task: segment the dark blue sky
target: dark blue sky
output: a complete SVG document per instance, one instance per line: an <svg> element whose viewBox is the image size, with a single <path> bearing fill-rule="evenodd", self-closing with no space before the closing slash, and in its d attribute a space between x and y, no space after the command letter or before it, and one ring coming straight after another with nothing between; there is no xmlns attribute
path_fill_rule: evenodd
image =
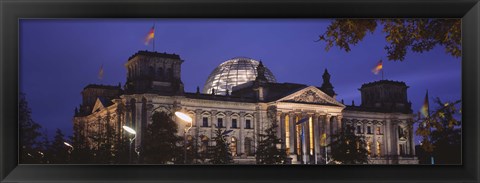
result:
<svg viewBox="0 0 480 183"><path fill-rule="evenodd" d="M208 76L216 66L228 59L239 56L243 56L263 61L276 77L278 82L289 82L320 86L324 69L328 68L339 102L342 98L349 105L353 99L357 105L361 103L358 89L364 83L380 80L382 75L373 75L371 70L380 59L384 59L384 69L385 79L403 81L409 86L408 97L412 102L414 112L419 110L427 89L431 98L439 97L445 100L456 100L461 98L461 59L447 55L442 47L435 48L431 51L423 53L414 53L410 51L403 62L386 61L385 34L378 30L373 34L368 35L348 53L334 47L326 52L324 42L314 42L330 23L329 19L165 19L83 20L79 19L67 20L20 20L20 89L25 93L32 111L33 119L47 129L51 137L57 127L71 136L73 111L81 102L80 92L88 83L117 85L120 81L124 85L126 78L126 70L124 65L129 57L140 50L151 50L152 46L144 46L144 38L155 21L156 26L155 39L156 51L179 54L184 61L182 68L182 78L187 92L195 92L198 85L202 89ZM98 73L102 64L104 69L104 80L98 80Z"/></svg>

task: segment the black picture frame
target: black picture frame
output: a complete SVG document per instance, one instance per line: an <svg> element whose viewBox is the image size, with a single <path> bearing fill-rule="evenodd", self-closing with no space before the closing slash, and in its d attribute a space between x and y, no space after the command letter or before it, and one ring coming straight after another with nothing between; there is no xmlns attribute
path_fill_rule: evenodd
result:
<svg viewBox="0 0 480 183"><path fill-rule="evenodd" d="M479 121L479 101L480 11L480 4L478 0L382 0L345 0L333 1L307 0L295 1L265 0L255 1L251 0L231 1L202 0L198 1L189 0L173 1L169 0L157 1L119 1L41 0L37 1L23 0L14 1L8 0L0 0L0 31L1 55L0 97L0 181L5 182L154 182L316 182L414 182L479 182ZM17 105L19 74L18 26L20 18L147 18L153 18L326 18L386 18L390 17L405 18L424 18L428 17L445 18L462 18L463 52L462 56L463 142L463 166L443 165L427 166L423 165L403 166L385 166L381 165L371 166L360 165L354 166L254 166L250 165L234 166L172 166L136 165L18 165L18 149L17 145L18 127Z"/></svg>

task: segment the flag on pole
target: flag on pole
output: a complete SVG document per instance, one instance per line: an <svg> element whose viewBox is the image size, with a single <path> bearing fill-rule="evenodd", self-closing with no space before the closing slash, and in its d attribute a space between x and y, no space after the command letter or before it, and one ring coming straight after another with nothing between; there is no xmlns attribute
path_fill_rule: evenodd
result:
<svg viewBox="0 0 480 183"><path fill-rule="evenodd" d="M301 124L307 121L309 118L304 118L300 120L295 124L297 125Z"/></svg>
<svg viewBox="0 0 480 183"><path fill-rule="evenodd" d="M428 117L429 115L429 105L428 94L428 90L427 90L423 105L422 104L421 110L420 110L424 117Z"/></svg>
<svg viewBox="0 0 480 183"><path fill-rule="evenodd" d="M372 74L373 72L376 76L383 68L383 63L381 59L372 70Z"/></svg>
<svg viewBox="0 0 480 183"><path fill-rule="evenodd" d="M326 133L323 133L321 139L320 140L321 146L326 146Z"/></svg>
<svg viewBox="0 0 480 183"><path fill-rule="evenodd" d="M102 64L99 71L98 76L98 77L101 81L103 78L104 71L103 68L103 64Z"/></svg>
<svg viewBox="0 0 480 183"><path fill-rule="evenodd" d="M148 33L145 39L145 45L148 45L152 39L154 39L155 26L152 26L152 27Z"/></svg>

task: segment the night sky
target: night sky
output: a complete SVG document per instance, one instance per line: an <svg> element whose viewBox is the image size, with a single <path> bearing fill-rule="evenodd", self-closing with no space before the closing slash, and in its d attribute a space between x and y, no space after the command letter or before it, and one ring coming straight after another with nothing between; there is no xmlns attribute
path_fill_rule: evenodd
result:
<svg viewBox="0 0 480 183"><path fill-rule="evenodd" d="M144 38L154 23L156 27L155 38L155 51L179 54L184 61L182 68L182 78L186 92L195 92L197 85L202 89L209 74L222 62L235 57L242 56L260 60L272 71L278 82L289 82L320 86L324 69L328 69L334 89L338 93L337 100L343 99L349 106L353 99L358 106L361 102L359 89L362 84L382 79L381 74L375 75L370 71L380 59L384 60L384 77L389 80L404 81L409 87L408 98L413 104L414 113L420 110L427 88L430 96L430 107L435 96L445 100L454 100L461 99L461 59L446 54L444 48L438 46L429 52L417 53L409 51L403 62L387 61L385 47L385 35L379 29L373 34L369 34L348 53L335 47L325 52L325 42L315 42L320 34L324 32L331 20L324 19L154 19L99 20L95 19L35 20L20 20L20 90L25 93L35 121L42 125L44 131L46 128L51 139L57 127L66 134L71 136L74 110L81 102L81 91L87 84L106 84L113 85L124 84L126 80L126 70L124 65L129 57L140 50L152 50L152 46L144 45ZM98 79L98 73L102 64L104 69L103 80Z"/></svg>

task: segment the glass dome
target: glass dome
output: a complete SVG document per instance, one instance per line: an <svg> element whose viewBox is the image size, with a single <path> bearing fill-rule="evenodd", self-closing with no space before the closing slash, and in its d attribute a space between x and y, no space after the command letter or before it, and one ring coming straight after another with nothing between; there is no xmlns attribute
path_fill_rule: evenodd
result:
<svg viewBox="0 0 480 183"><path fill-rule="evenodd" d="M215 95L225 95L227 89L231 92L233 87L251 81L255 80L257 73L257 66L259 65L259 61L254 60L250 58L241 57L237 57L226 61L221 64L216 68L212 72L209 76L205 84L203 89L203 93L210 94L212 93L212 89L215 89ZM265 66L265 76L269 82L276 82L275 78L271 71Z"/></svg>

